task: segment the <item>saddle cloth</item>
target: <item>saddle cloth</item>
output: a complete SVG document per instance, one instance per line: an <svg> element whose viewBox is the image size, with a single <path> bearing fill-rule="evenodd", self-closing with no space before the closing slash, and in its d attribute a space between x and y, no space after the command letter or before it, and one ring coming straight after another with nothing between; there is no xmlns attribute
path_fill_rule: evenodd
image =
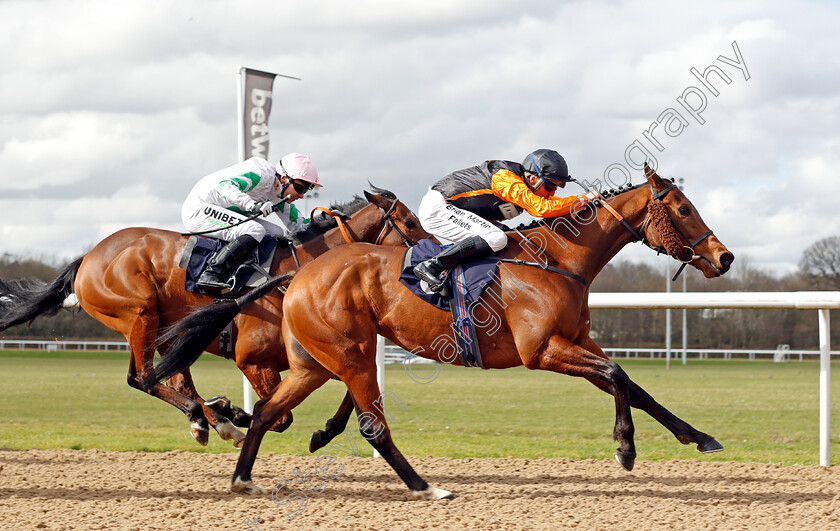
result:
<svg viewBox="0 0 840 531"><path fill-rule="evenodd" d="M225 242L212 238L197 236L193 235L189 238L179 261L179 267L186 269L185 290L196 293L218 296L218 292L204 290L196 285L197 280L212 256L221 249ZM268 271L271 265L279 241L272 237L265 237L254 251L250 259L239 265L234 274L235 283L229 295L238 293L246 287L256 287L266 281L267 277L262 271Z"/></svg>
<svg viewBox="0 0 840 531"><path fill-rule="evenodd" d="M440 309L449 310L453 291L451 284L451 273L446 281L448 288L449 296L445 298L429 290L427 284L416 277L413 272L413 268L421 262L439 254L445 247L435 243L428 239L418 241L418 245L408 248L404 254L399 281L418 297ZM498 262L495 256L476 259L462 264L464 269L464 287L466 291L466 302L470 303L478 299L496 273Z"/></svg>
<svg viewBox="0 0 840 531"><path fill-rule="evenodd" d="M497 257L481 258L457 265L450 273L446 280L449 295L445 297L430 291L427 284L416 277L412 268L422 261L437 255L444 247L429 240L421 240L417 245L408 249L403 256L400 278L400 282L418 297L442 310L449 310L453 317L452 326L456 341L456 349L464 367L484 367L482 361L474 325L470 316L470 307L480 297L495 275L498 264Z"/></svg>

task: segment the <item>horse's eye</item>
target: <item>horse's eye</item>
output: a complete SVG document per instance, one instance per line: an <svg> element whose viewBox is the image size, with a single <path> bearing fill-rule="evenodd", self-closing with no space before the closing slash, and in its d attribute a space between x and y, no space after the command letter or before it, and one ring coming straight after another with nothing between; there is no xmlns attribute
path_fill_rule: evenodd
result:
<svg viewBox="0 0 840 531"><path fill-rule="evenodd" d="M416 225L413 220L407 220L405 223L406 228L410 229L414 229L416 226Z"/></svg>
<svg viewBox="0 0 840 531"><path fill-rule="evenodd" d="M690 208L687 206L684 205L680 206L678 210L681 215L686 216L690 214Z"/></svg>

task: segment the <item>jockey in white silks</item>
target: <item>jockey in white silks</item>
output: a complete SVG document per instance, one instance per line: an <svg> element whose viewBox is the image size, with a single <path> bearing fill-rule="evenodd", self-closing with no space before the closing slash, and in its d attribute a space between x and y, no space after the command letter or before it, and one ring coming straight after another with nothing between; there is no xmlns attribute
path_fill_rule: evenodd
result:
<svg viewBox="0 0 840 531"><path fill-rule="evenodd" d="M182 221L190 232L201 232L219 228L208 236L229 242L211 260L197 282L198 287L225 292L232 287L231 275L241 260L250 255L266 234L288 236L305 229L310 220L304 217L292 203L302 197L314 187L321 187L317 170L309 157L298 153L292 153L284 156L276 165L256 156L206 176L193 187L182 207ZM283 227L262 219L243 220L258 213L267 216L276 211Z"/></svg>

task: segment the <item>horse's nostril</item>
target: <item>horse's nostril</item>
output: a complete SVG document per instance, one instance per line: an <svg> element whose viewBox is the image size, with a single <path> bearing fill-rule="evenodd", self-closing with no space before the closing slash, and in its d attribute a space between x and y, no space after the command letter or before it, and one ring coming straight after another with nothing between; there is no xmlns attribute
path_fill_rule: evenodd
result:
<svg viewBox="0 0 840 531"><path fill-rule="evenodd" d="M724 272L728 271L731 265L734 261L734 255L728 252L721 254L720 261L721 267Z"/></svg>

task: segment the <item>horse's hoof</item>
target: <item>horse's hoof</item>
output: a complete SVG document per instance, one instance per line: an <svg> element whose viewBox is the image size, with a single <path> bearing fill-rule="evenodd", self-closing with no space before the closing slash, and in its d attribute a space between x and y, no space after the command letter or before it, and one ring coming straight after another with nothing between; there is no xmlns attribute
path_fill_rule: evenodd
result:
<svg viewBox="0 0 840 531"><path fill-rule="evenodd" d="M322 448L324 445L322 441L322 431L317 431L312 433L309 443L309 450L311 454Z"/></svg>
<svg viewBox="0 0 840 531"><path fill-rule="evenodd" d="M421 500L454 499L454 495L450 492L445 490L430 486L428 486L424 491L412 491L413 498Z"/></svg>
<svg viewBox="0 0 840 531"><path fill-rule="evenodd" d="M224 395L218 395L204 401L204 405L213 410L217 412L230 407L231 401Z"/></svg>
<svg viewBox="0 0 840 531"><path fill-rule="evenodd" d="M724 447L717 441L713 438L710 437L709 439L702 443L697 446L698 451L705 453L712 453L724 451Z"/></svg>
<svg viewBox="0 0 840 531"><path fill-rule="evenodd" d="M627 455L620 453L622 452L617 452L615 455L616 460L628 471L632 471L634 467L635 460L635 456Z"/></svg>
<svg viewBox="0 0 840 531"><path fill-rule="evenodd" d="M258 486L251 481L242 481L237 479L232 482L231 491L233 493L251 495L263 495L268 493L268 491Z"/></svg>
<svg viewBox="0 0 840 531"><path fill-rule="evenodd" d="M234 447L241 448L242 445L245 438L245 434L234 426L229 420L221 420L216 424L215 428L219 435L224 440L234 440Z"/></svg>
<svg viewBox="0 0 840 531"><path fill-rule="evenodd" d="M209 441L209 429L201 427L197 422L191 423L190 433L197 442L203 446L207 445Z"/></svg>

